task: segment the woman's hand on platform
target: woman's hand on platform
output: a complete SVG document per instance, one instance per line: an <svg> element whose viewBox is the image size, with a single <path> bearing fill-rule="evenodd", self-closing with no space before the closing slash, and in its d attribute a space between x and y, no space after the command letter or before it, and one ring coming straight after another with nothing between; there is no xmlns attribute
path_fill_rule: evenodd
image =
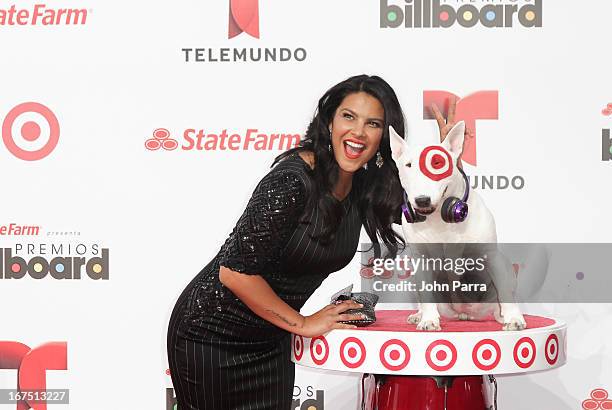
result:
<svg viewBox="0 0 612 410"><path fill-rule="evenodd" d="M347 300L337 304L330 304L312 315L304 317L303 323L298 334L305 337L313 337L322 335L333 329L352 329L358 327L351 324L340 323L341 321L358 320L364 319L362 314L350 314L342 313L350 309L358 309L364 306L352 300Z"/></svg>

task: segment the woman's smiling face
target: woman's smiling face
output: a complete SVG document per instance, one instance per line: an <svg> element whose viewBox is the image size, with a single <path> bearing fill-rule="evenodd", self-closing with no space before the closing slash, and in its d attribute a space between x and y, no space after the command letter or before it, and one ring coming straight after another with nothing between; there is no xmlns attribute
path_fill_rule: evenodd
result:
<svg viewBox="0 0 612 410"><path fill-rule="evenodd" d="M378 99L365 92L356 92L346 96L337 109L330 125L332 136L332 147L336 161L341 169L346 172L354 173L372 158L376 154L383 134L384 124L384 108Z"/></svg>

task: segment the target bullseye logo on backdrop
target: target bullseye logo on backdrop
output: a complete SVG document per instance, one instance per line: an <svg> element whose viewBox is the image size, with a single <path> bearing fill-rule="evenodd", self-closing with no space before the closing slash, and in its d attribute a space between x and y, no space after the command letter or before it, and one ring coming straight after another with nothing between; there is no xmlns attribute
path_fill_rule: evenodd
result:
<svg viewBox="0 0 612 410"><path fill-rule="evenodd" d="M4 144L13 155L20 159L28 161L34 161L42 159L49 155L56 147L58 143L60 135L60 128L58 120L54 113L46 106L40 103L34 102L25 102L12 108L5 117L2 126L2 137Z"/></svg>

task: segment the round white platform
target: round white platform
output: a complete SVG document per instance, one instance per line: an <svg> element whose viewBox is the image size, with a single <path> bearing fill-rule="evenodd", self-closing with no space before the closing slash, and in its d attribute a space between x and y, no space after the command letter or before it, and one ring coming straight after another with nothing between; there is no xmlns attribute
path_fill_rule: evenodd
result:
<svg viewBox="0 0 612 410"><path fill-rule="evenodd" d="M323 337L307 338L294 334L292 338L292 360L297 364L315 368L353 372L403 375L470 375L523 373L553 369L566 363L566 325L561 321L545 317L524 315L528 328L521 331L503 331L500 324L492 320L476 322L441 321L442 331L417 331L416 326L406 323L407 316L415 311L396 311L382 310L376 312L378 322L365 328L333 330Z"/></svg>

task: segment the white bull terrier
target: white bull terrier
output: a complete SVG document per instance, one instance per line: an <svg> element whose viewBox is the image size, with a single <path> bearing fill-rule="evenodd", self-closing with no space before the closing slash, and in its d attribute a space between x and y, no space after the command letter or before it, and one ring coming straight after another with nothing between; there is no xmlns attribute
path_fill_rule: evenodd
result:
<svg viewBox="0 0 612 410"><path fill-rule="evenodd" d="M504 330L520 330L526 328L526 323L514 298L516 279L509 261L497 251L497 238L494 218L478 194L470 190L468 179L456 165L463 148L465 125L462 120L452 128L442 144L418 145L407 142L390 127L390 142L393 160L397 166L406 201L402 223L404 238L413 250L417 249L425 254L430 250L426 244L473 243L486 247L489 267L488 271L496 296L495 303L423 303L419 291L419 311L407 318L409 323L417 324L418 330L440 330L440 313L448 317L461 320L472 320L492 313L497 321L502 324ZM461 254L461 245L456 245ZM469 279L463 276L462 281Z"/></svg>

